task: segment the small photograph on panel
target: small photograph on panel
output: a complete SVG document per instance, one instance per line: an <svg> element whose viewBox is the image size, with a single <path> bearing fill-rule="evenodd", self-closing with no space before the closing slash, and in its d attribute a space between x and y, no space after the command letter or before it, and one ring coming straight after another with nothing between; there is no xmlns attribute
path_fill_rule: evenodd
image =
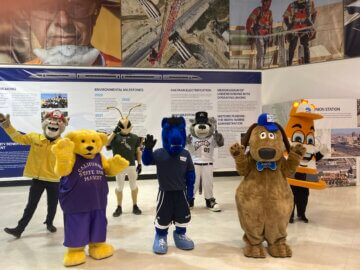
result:
<svg viewBox="0 0 360 270"><path fill-rule="evenodd" d="M360 156L360 128L356 128L352 129L351 128L347 129L332 129L331 132L331 156L334 157L345 157Z"/></svg>
<svg viewBox="0 0 360 270"><path fill-rule="evenodd" d="M121 4L122 40L122 54L124 67L156 67L179 68L215 68L220 69L229 67L229 0L185 0L122 0Z"/></svg>
<svg viewBox="0 0 360 270"><path fill-rule="evenodd" d="M41 108L68 108L68 95L65 93L41 93Z"/></svg>
<svg viewBox="0 0 360 270"><path fill-rule="evenodd" d="M354 186L358 183L356 177L357 173L357 169L356 158L334 158L332 159L323 159L317 162L317 168L319 172L319 179L325 181L328 187L335 187Z"/></svg>

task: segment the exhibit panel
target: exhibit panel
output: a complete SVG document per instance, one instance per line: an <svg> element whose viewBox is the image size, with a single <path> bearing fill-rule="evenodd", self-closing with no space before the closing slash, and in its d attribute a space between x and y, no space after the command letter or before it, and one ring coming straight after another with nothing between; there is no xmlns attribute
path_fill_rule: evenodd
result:
<svg viewBox="0 0 360 270"><path fill-rule="evenodd" d="M315 135L315 147L326 146L327 151L323 158L317 162L318 176L319 180L325 182L328 187L333 187L354 186L359 184L359 166L360 144L360 132L358 120L360 112L359 109L359 99L310 99L308 102L315 105L315 112L322 115L322 119L314 121ZM290 109L293 102L285 102L262 106L264 111L272 113L278 122L284 125L288 122Z"/></svg>
<svg viewBox="0 0 360 270"><path fill-rule="evenodd" d="M161 121L163 117L174 115L183 116L187 119L192 118L198 110L207 111L209 115L216 118L218 131L224 135L226 146L216 151L214 168L221 171L233 170L233 164L227 152L228 145L240 139L240 133L245 131L256 119L261 110L261 73L257 72L223 71L206 70L202 71L186 70L134 70L130 69L106 70L84 69L2 68L0 72L1 79L0 86L0 109L3 114L10 114L13 126L20 132L25 133L41 131L41 119L45 113L57 109L70 119L66 132L79 129L93 129L110 134L115 127L119 118L119 113L107 107L116 107L126 114L132 106L142 104L131 112L131 121L133 125L133 132L141 137L151 133L158 141L156 148L161 146ZM28 148L14 143L1 129L1 144L0 151L1 158L0 177L18 177L22 175L22 170L26 160ZM154 173L154 168L150 167L143 172ZM103 154L110 156L111 152L104 149Z"/></svg>

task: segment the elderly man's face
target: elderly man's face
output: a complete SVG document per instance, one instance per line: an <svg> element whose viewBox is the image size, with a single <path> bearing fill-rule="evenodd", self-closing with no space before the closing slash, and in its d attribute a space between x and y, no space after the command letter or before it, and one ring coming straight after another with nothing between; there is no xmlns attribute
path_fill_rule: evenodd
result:
<svg viewBox="0 0 360 270"><path fill-rule="evenodd" d="M99 7L96 0L47 0L35 6L30 12L30 19L32 35L32 42L34 47L40 47L45 49L60 45L68 45L89 46L91 38L96 16Z"/></svg>

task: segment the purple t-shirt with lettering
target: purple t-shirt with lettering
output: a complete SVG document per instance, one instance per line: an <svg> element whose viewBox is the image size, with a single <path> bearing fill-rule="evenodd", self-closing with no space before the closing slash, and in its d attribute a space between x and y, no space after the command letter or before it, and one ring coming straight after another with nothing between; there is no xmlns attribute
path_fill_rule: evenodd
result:
<svg viewBox="0 0 360 270"><path fill-rule="evenodd" d="M72 172L67 176L62 177L60 181L59 202L64 213L78 213L101 209L106 209L107 202L108 186L101 160L101 155L97 154L94 159L86 159L79 155L76 155L76 160Z"/></svg>

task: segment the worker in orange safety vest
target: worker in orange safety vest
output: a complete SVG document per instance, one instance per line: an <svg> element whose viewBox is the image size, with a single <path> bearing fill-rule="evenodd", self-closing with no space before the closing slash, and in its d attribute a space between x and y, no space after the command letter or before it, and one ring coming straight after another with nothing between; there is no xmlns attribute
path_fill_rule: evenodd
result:
<svg viewBox="0 0 360 270"><path fill-rule="evenodd" d="M286 35L286 39L289 43L288 67L292 65L295 50L299 39L303 49L303 61L305 64L310 63L310 56L309 41L315 38L316 33L314 27L316 17L316 13L314 2L313 0L296 0L288 5L286 10L283 15L284 22L287 27L287 31L294 31Z"/></svg>
<svg viewBox="0 0 360 270"><path fill-rule="evenodd" d="M272 0L261 0L261 6L257 7L252 11L247 20L246 25L247 34L250 36L250 42L255 43L257 51L256 60L256 68L261 69L264 65L265 56L267 47L270 45L271 37L268 35L272 34L272 27L273 21L272 12L270 8Z"/></svg>

